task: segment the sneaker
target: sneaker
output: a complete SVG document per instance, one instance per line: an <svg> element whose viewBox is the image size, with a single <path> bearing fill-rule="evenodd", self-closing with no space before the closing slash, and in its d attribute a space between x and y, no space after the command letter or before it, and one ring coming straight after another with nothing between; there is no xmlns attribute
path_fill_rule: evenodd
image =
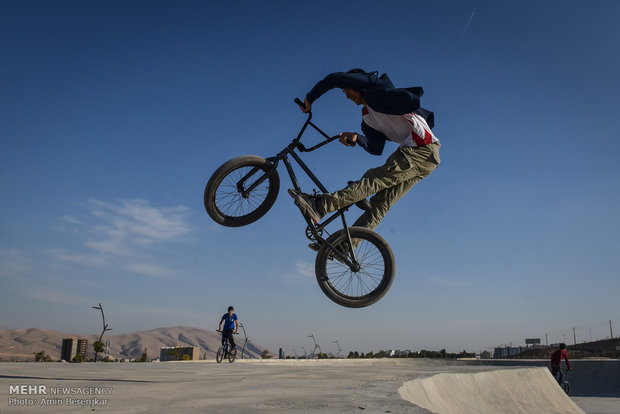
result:
<svg viewBox="0 0 620 414"><path fill-rule="evenodd" d="M318 224L322 220L323 216L319 210L321 209L317 202L316 196L311 196L307 194L299 192L293 189L288 189L288 192L294 200L303 213L307 214L313 222Z"/></svg>

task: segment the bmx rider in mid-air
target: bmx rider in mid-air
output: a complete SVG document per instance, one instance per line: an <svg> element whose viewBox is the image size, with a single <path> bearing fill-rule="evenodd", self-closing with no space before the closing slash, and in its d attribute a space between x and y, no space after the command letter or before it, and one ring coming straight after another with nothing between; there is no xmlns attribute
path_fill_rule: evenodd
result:
<svg viewBox="0 0 620 414"><path fill-rule="evenodd" d="M222 331L222 346L224 346L227 339L230 344L230 350L232 351L236 345L233 338L233 334L237 334L238 332L239 324L237 315L234 313L234 309L233 305L228 307L228 312L223 315L220 321L218 331Z"/></svg>
<svg viewBox="0 0 620 414"><path fill-rule="evenodd" d="M384 165L368 170L361 179L336 192L310 195L289 188L289 193L297 202L298 206L317 224L328 213L349 206L374 194L370 201L370 208L361 215L354 225L374 230L390 208L417 183L432 172L440 163L439 151L440 142L430 129L434 126L434 114L420 106L420 99L424 91L421 87L403 88L395 88L386 74L379 76L377 72L369 72L359 69L353 69L346 72L336 72L328 75L316 84L306 96L304 102L303 112L307 113L311 111L312 103L329 90L336 88L342 89L346 97L358 105L362 105L362 121L361 128L364 135L352 132L343 132L339 134L341 143L348 146L357 144L371 154L381 155L387 140L400 144L398 149L388 157ZM318 244L312 243L309 247L318 251Z"/></svg>

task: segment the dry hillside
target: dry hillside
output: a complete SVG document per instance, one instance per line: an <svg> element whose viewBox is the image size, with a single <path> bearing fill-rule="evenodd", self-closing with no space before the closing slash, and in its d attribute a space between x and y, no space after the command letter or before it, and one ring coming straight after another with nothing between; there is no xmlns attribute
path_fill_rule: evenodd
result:
<svg viewBox="0 0 620 414"><path fill-rule="evenodd" d="M110 340L110 357L119 359L124 358L132 359L140 357L146 348L149 359L158 358L161 346L198 346L200 350L200 358L213 359L220 344L220 334L214 331L191 327L175 326L125 334L113 335L105 334L103 341ZM98 335L84 335L33 328L28 329L0 330L0 361L34 361L34 353L43 351L54 360L60 360L62 339L69 337L87 338L89 342L87 359L94 357L92 343L98 339ZM259 358L264 348L249 342L245 349L245 357ZM243 345L243 334L234 338L239 345Z"/></svg>

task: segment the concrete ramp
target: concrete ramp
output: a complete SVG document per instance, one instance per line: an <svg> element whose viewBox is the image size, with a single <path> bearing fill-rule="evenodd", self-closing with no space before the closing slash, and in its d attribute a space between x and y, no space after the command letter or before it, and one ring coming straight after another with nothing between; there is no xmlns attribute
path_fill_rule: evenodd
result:
<svg viewBox="0 0 620 414"><path fill-rule="evenodd" d="M437 414L495 414L499 413L510 414L534 414L538 413L553 414L585 414L561 389L547 368L503 369L472 374L439 374L426 378L407 382L398 391L401 397L418 406Z"/></svg>

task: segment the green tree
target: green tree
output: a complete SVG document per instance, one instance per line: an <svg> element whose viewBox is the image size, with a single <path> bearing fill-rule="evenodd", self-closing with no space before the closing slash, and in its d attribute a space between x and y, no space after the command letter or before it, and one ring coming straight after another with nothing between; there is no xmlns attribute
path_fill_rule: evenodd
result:
<svg viewBox="0 0 620 414"><path fill-rule="evenodd" d="M93 347L95 352L95 361L96 361L98 353L106 351L105 350L105 346L103 342L101 341L96 341L93 343Z"/></svg>
<svg viewBox="0 0 620 414"><path fill-rule="evenodd" d="M145 348L142 355L135 361L138 362L148 362L147 349L148 348Z"/></svg>
<svg viewBox="0 0 620 414"><path fill-rule="evenodd" d="M75 355L72 361L73 362L80 363L84 361L84 357L83 356L78 354L79 355Z"/></svg>
<svg viewBox="0 0 620 414"><path fill-rule="evenodd" d="M36 362L49 362L51 361L51 357L48 355L46 355L44 351L39 351L41 352L36 353L34 358Z"/></svg>
<svg viewBox="0 0 620 414"><path fill-rule="evenodd" d="M186 361L191 360L191 357L187 354L183 354L181 358L181 360Z"/></svg>
<svg viewBox="0 0 620 414"><path fill-rule="evenodd" d="M272 357L272 355L270 355L268 350L266 349L262 352L261 357L261 359L271 359Z"/></svg>

